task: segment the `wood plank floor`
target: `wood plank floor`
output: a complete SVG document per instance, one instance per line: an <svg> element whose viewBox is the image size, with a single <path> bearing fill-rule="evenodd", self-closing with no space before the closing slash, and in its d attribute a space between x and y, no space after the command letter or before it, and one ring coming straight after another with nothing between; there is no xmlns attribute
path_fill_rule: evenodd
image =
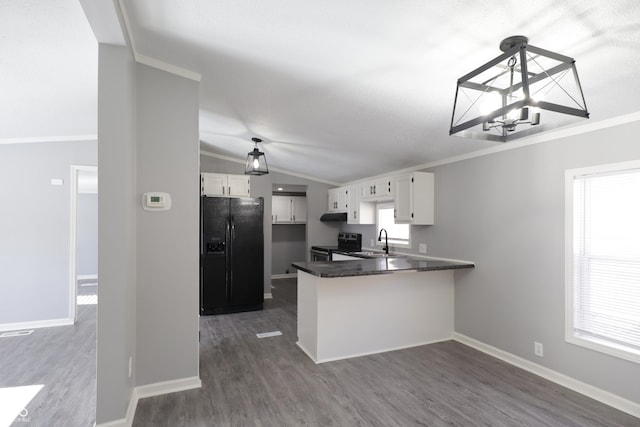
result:
<svg viewBox="0 0 640 427"><path fill-rule="evenodd" d="M296 333L295 279L274 280L273 299L266 301L265 311L201 317L201 367L202 388L139 400L133 426L466 426L640 426L640 420L456 342L450 341L398 351L316 365L295 345ZM282 336L258 339L255 333L281 330Z"/></svg>
<svg viewBox="0 0 640 427"><path fill-rule="evenodd" d="M76 325L36 329L31 335L18 337L0 338L0 388L39 385L44 385L26 407L25 417L18 417L11 426L48 426L92 427L95 423L96 381L96 305L79 305L78 310L78 321Z"/></svg>

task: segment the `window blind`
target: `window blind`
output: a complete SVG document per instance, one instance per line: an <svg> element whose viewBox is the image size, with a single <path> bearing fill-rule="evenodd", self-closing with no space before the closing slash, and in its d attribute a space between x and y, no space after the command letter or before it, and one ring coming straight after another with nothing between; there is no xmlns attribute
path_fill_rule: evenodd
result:
<svg viewBox="0 0 640 427"><path fill-rule="evenodd" d="M574 177L573 200L573 293L574 300L573 327L575 336L640 355L640 169L627 170Z"/></svg>

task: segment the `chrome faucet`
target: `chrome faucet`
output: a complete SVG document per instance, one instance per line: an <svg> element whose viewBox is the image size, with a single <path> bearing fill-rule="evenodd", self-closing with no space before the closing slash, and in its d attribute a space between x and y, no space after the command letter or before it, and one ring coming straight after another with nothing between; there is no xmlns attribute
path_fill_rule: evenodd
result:
<svg viewBox="0 0 640 427"><path fill-rule="evenodd" d="M382 233L384 230L385 236L385 245L383 248L384 251L387 256L389 252L388 241L388 237L387 230L381 227L380 232L378 237L378 241L382 241L381 235L382 237Z"/></svg>

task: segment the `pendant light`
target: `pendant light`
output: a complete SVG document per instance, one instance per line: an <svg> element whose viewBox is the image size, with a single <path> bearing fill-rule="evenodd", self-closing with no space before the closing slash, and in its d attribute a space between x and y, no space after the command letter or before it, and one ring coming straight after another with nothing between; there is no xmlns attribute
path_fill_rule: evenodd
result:
<svg viewBox="0 0 640 427"><path fill-rule="evenodd" d="M526 136L573 122L578 118L588 118L589 115L573 58L533 46L528 44L528 38L524 36L512 36L503 40L500 44L501 55L458 79L449 135L504 142Z"/></svg>
<svg viewBox="0 0 640 427"><path fill-rule="evenodd" d="M253 137L252 140L255 144L254 149L250 152L248 154L246 162L245 171L245 175L263 175L269 173L265 155L264 152L259 151L257 144L263 141L259 138Z"/></svg>

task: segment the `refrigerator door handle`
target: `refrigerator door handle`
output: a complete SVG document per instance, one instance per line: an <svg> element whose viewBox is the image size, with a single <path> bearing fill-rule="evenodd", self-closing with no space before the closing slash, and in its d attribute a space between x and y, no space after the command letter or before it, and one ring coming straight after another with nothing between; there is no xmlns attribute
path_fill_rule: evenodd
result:
<svg viewBox="0 0 640 427"><path fill-rule="evenodd" d="M225 268L228 273L225 278L225 286L227 302L230 300L230 294L231 284L233 279L230 259L233 247L230 221L228 218L226 221L226 238L227 244L225 250Z"/></svg>
<svg viewBox="0 0 640 427"><path fill-rule="evenodd" d="M228 293L227 291L229 301L231 301L233 296L234 280L233 273L233 267L234 265L233 260L233 256L234 250L233 245L235 237L235 226L234 217L232 214L230 217L230 222L231 232L229 241L230 245L229 252L228 251L229 257L229 262L228 271L230 272L229 276L230 276L228 287Z"/></svg>

